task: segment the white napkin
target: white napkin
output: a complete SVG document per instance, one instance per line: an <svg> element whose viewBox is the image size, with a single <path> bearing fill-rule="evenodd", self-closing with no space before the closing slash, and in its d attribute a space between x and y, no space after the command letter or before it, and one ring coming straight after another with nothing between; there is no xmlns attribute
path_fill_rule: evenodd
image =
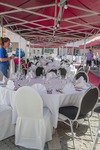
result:
<svg viewBox="0 0 100 150"><path fill-rule="evenodd" d="M47 93L46 87L43 85L39 83L32 85L32 88L38 92L40 94Z"/></svg>
<svg viewBox="0 0 100 150"><path fill-rule="evenodd" d="M84 88L86 86L86 82L83 77L80 77L80 78L76 80L75 85L76 88Z"/></svg>
<svg viewBox="0 0 100 150"><path fill-rule="evenodd" d="M7 85L6 87L13 90L15 87L14 82L12 80L8 80Z"/></svg>
<svg viewBox="0 0 100 150"><path fill-rule="evenodd" d="M49 74L48 72L46 76L47 80L54 78L58 77L57 76L54 72L49 72Z"/></svg>
<svg viewBox="0 0 100 150"><path fill-rule="evenodd" d="M71 83L67 83L63 89L62 91L65 93L68 91L72 91L75 90L74 85Z"/></svg>
<svg viewBox="0 0 100 150"><path fill-rule="evenodd" d="M75 70L75 67L72 65L70 65L70 70L73 71Z"/></svg>
<svg viewBox="0 0 100 150"><path fill-rule="evenodd" d="M36 74L35 76L34 72L30 71L32 72L28 72L26 76L26 79L32 78L30 79L35 78Z"/></svg>

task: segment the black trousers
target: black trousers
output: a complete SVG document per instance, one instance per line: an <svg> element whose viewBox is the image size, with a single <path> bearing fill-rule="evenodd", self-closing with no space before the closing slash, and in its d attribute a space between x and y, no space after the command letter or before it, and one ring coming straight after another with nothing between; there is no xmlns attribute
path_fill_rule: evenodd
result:
<svg viewBox="0 0 100 150"><path fill-rule="evenodd" d="M91 60L87 60L86 63L87 66L91 66L92 62Z"/></svg>

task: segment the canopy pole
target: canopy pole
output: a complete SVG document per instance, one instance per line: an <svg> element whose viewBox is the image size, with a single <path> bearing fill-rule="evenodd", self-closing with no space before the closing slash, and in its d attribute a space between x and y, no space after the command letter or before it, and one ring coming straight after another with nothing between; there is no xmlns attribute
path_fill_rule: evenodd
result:
<svg viewBox="0 0 100 150"><path fill-rule="evenodd" d="M29 39L29 59L30 61L31 51L31 45L30 47L31 43Z"/></svg>
<svg viewBox="0 0 100 150"><path fill-rule="evenodd" d="M45 46L44 48L44 58L45 56Z"/></svg>
<svg viewBox="0 0 100 150"><path fill-rule="evenodd" d="M83 66L85 62L85 58L86 48L86 38L84 38L84 51L83 62Z"/></svg>
<svg viewBox="0 0 100 150"><path fill-rule="evenodd" d="M66 55L68 55L68 50L66 45Z"/></svg>
<svg viewBox="0 0 100 150"><path fill-rule="evenodd" d="M66 60L67 58L68 52L67 45L66 48Z"/></svg>
<svg viewBox="0 0 100 150"><path fill-rule="evenodd" d="M72 62L73 64L73 60L74 50L74 43L73 41L73 45L72 54Z"/></svg>
<svg viewBox="0 0 100 150"><path fill-rule="evenodd" d="M20 57L21 47L21 35L19 35L19 73L21 70L20 71L21 67L21 65L20 62L21 64L20 59L21 61Z"/></svg>
<svg viewBox="0 0 100 150"><path fill-rule="evenodd" d="M1 29L1 35L0 36L3 37L3 17L1 15L0 19Z"/></svg>
<svg viewBox="0 0 100 150"><path fill-rule="evenodd" d="M59 51L60 47L58 47L57 55L59 56Z"/></svg>
<svg viewBox="0 0 100 150"><path fill-rule="evenodd" d="M63 45L62 47L62 57L63 55Z"/></svg>

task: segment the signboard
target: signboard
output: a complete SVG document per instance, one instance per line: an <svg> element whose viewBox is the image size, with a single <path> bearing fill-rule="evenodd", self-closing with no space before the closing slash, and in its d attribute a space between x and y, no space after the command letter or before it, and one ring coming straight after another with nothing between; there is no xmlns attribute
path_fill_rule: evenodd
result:
<svg viewBox="0 0 100 150"><path fill-rule="evenodd" d="M50 54L54 53L54 49L52 48L45 48L45 53L49 53Z"/></svg>

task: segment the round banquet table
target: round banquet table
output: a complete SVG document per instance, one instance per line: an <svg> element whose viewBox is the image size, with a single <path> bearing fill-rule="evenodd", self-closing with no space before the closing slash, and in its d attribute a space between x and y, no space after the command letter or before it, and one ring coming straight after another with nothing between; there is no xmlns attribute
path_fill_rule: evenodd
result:
<svg viewBox="0 0 100 150"><path fill-rule="evenodd" d="M61 93L58 91L54 90L55 89L60 88L58 87L63 87L66 83L66 81L65 80L61 80L59 84L58 83L57 85L58 81L57 79L48 81L45 81L43 79L37 78L39 79L34 79L28 83L24 81L20 81L20 86L22 86L26 85L26 83L30 86L34 84L35 83L41 83L45 85L47 89L48 88L54 88L52 94L49 94L43 93L39 95L42 97L43 102L43 106L49 108L49 109L51 113L51 121L54 128L57 128L58 119L59 109L60 107L65 106L75 106L79 107L79 104L86 90L87 89L82 90L83 91L78 91L70 89L65 93ZM12 107L12 124L15 124L16 122L17 117L17 113L16 109L14 96L16 92L15 90L12 90L6 87L4 87L0 86L0 105L8 105ZM47 82L51 82L51 85L49 85L49 83ZM88 89L89 87L86 88ZM47 86L48 84L49 86Z"/></svg>

